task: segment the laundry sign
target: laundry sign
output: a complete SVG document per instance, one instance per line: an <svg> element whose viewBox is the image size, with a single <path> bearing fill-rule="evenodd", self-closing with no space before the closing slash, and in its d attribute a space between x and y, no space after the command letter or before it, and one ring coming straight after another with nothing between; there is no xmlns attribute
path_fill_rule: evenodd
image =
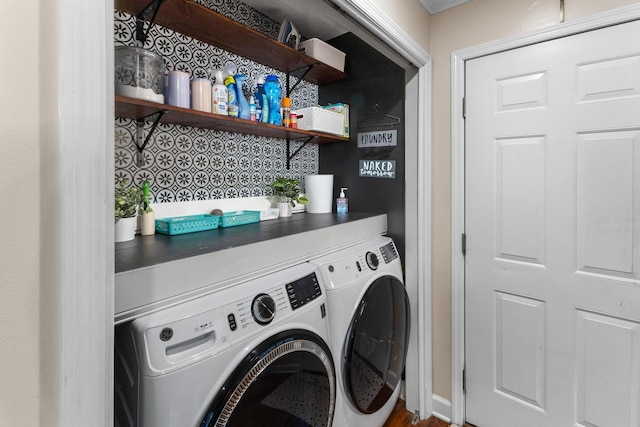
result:
<svg viewBox="0 0 640 427"><path fill-rule="evenodd" d="M385 178L395 178L396 170L396 160L359 160L359 176L362 177Z"/></svg>
<svg viewBox="0 0 640 427"><path fill-rule="evenodd" d="M369 148L374 147L393 146L397 146L397 130L386 130L384 131L376 131L370 132L358 133L357 137L358 145L357 143L358 148Z"/></svg>

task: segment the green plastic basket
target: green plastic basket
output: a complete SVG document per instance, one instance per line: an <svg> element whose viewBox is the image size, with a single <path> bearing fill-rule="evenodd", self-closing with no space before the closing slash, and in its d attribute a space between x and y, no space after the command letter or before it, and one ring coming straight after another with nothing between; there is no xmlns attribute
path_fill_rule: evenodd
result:
<svg viewBox="0 0 640 427"><path fill-rule="evenodd" d="M221 218L221 227L228 227L242 225L259 222L260 220L260 211L239 211L235 212L225 212Z"/></svg>
<svg viewBox="0 0 640 427"><path fill-rule="evenodd" d="M155 220L156 231L163 234L174 235L196 232L210 230L218 228L219 222L219 217L214 215L204 214L194 215L159 219Z"/></svg>

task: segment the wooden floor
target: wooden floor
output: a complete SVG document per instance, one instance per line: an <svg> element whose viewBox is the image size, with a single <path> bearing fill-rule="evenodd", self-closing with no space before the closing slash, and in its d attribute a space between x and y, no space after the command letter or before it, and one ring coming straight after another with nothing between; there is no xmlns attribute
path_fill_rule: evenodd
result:
<svg viewBox="0 0 640 427"><path fill-rule="evenodd" d="M414 415L405 409L405 402L399 399L392 413L387 421L384 425L384 427L450 427L449 423L434 417L413 424L414 419ZM474 427L466 423L464 427Z"/></svg>
<svg viewBox="0 0 640 427"><path fill-rule="evenodd" d="M392 413L387 421L384 425L384 427L449 427L449 423L436 418L432 417L427 420L420 421L413 425L414 416L415 415L405 410L405 402L399 399Z"/></svg>

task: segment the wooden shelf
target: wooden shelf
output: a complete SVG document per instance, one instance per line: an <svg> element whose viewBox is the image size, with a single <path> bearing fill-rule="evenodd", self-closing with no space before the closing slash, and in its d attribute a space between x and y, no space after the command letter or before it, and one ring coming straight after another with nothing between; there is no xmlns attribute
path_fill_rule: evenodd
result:
<svg viewBox="0 0 640 427"><path fill-rule="evenodd" d="M312 66L311 70L304 76L304 80L317 84L322 84L346 78L345 73L319 61L244 25L222 15L204 6L197 4L190 0L165 0L161 6L154 22L162 26L265 65L294 76L300 76L308 66ZM115 0L115 8L135 16L148 6L151 0Z"/></svg>
<svg viewBox="0 0 640 427"><path fill-rule="evenodd" d="M340 136L318 132L287 128L286 127L254 122L242 119L214 114L195 110L120 96L115 96L115 113L116 117L128 118L136 120L142 119L162 110L169 111L160 119L164 123L188 126L261 136L276 138L294 141L298 140L314 143L324 143L349 142L348 138Z"/></svg>

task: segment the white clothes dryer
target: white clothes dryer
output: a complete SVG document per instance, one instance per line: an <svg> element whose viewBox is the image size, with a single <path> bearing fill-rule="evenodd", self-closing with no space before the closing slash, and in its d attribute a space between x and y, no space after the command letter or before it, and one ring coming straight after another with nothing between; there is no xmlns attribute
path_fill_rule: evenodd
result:
<svg viewBox="0 0 640 427"><path fill-rule="evenodd" d="M319 267L327 295L327 307L330 330L330 347L335 360L338 389L333 427L382 427L393 409L400 393L401 379L405 364L409 338L410 318L409 300L404 287L401 261L391 237L379 237L311 261Z"/></svg>
<svg viewBox="0 0 640 427"><path fill-rule="evenodd" d="M306 263L259 278L136 319L128 324L118 326L116 332L116 385L115 390L116 426L155 427L290 426L331 427L336 396L335 371L330 351L324 292L316 267Z"/></svg>

